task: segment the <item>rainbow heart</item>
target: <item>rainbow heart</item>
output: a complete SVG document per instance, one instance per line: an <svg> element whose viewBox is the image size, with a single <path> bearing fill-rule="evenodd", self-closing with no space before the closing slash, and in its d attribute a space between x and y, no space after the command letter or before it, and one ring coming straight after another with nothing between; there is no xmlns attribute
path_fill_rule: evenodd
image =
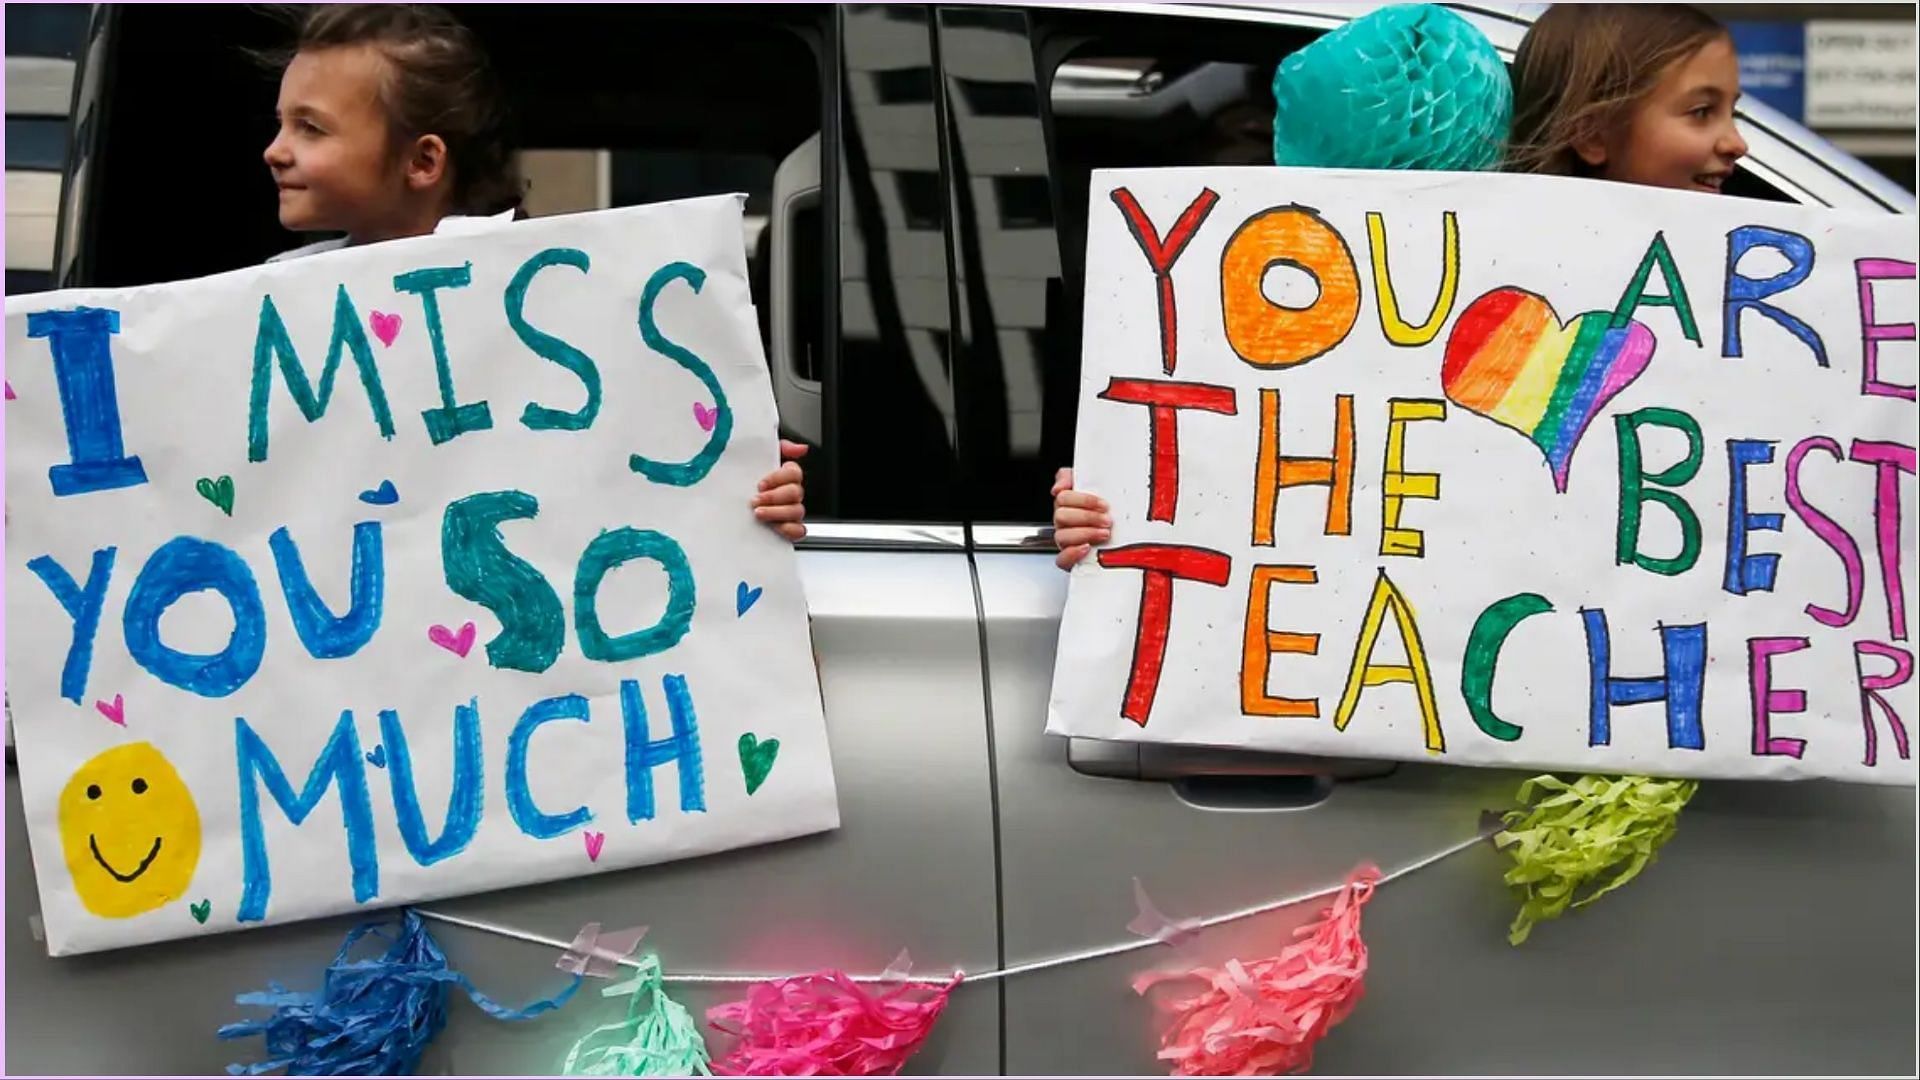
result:
<svg viewBox="0 0 1920 1080"><path fill-rule="evenodd" d="M1657 346L1653 333L1637 320L1615 327L1608 312L1586 312L1563 324L1546 299L1516 287L1502 287L1479 297L1461 314L1448 338L1441 381L1447 398L1459 406L1527 436L1545 455L1558 493L1566 492L1573 453L1590 424L1608 402L1646 370Z"/></svg>

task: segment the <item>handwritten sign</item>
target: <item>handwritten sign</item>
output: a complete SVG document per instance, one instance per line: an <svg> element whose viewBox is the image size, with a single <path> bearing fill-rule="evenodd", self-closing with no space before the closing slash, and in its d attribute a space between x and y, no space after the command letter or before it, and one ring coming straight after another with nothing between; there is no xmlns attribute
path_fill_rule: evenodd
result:
<svg viewBox="0 0 1920 1080"><path fill-rule="evenodd" d="M739 199L726 197L533 221L344 251L179 283L7 299L7 674L27 820L51 952L67 954L602 872L834 829L838 812L797 564L789 543L752 519L748 499L777 461L775 409L746 280Z"/></svg>
<svg viewBox="0 0 1920 1080"><path fill-rule="evenodd" d="M1114 170L1093 176L1076 483L1113 504L1113 538L1072 573L1048 731L1067 735L1535 769L1914 784L1915 478L1915 234L1911 219L1869 218L1753 201L1558 178L1257 169Z"/></svg>

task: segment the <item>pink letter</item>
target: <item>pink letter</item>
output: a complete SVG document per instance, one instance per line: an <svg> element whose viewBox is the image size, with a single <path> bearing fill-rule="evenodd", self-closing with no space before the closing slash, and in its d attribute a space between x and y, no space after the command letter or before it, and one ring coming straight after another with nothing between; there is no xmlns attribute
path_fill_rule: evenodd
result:
<svg viewBox="0 0 1920 1080"><path fill-rule="evenodd" d="M1860 259L1855 262L1863 333L1863 360L1862 395L1896 397L1911 401L1916 399L1916 386L1882 382L1878 376L1879 344L1883 341L1910 341L1916 338L1915 323L1877 324L1874 320L1873 281L1916 278L1915 263L1892 259Z"/></svg>
<svg viewBox="0 0 1920 1080"><path fill-rule="evenodd" d="M1805 525L1831 548L1843 563L1847 582L1847 604L1844 612L1838 612L1810 603L1804 609L1814 619L1830 627L1846 627L1857 618L1864 591L1864 569L1858 545L1845 529L1806 500L1800 487L1800 470L1804 457L1813 450L1822 450L1832 455L1838 463L1845 460L1841 447L1834 439L1822 435L1802 439L1788 454L1785 464L1786 476L1785 497L1788 504Z"/></svg>
<svg viewBox="0 0 1920 1080"><path fill-rule="evenodd" d="M1902 511L1899 486L1899 473L1913 474L1916 469L1916 451L1914 447L1897 443L1856 440L1851 445L1851 460L1875 464L1877 474L1875 521L1878 551L1889 610L1889 625L1892 638L1897 641L1907 640L1907 630L1899 546Z"/></svg>
<svg viewBox="0 0 1920 1080"><path fill-rule="evenodd" d="M1903 760L1909 759L1909 747L1906 730L1894 708L1881 696L1880 691L1893 689L1904 684L1913 676L1914 659L1905 649L1870 641L1860 641L1855 644L1856 669L1861 696L1862 717L1865 733L1865 765L1875 766L1877 754L1877 741L1872 707L1878 705L1887 722L1894 739L1899 757ZM1892 660L1894 671L1881 675L1867 675L1864 670L1864 657L1870 654Z"/></svg>
<svg viewBox="0 0 1920 1080"><path fill-rule="evenodd" d="M1807 638L1771 637L1748 640L1753 716L1753 755L1758 756L1789 756L1800 759L1806 745L1804 740L1770 736L1771 714L1796 714L1806 712L1806 694L1800 689L1772 690L1770 665L1773 656L1799 651L1810 647Z"/></svg>

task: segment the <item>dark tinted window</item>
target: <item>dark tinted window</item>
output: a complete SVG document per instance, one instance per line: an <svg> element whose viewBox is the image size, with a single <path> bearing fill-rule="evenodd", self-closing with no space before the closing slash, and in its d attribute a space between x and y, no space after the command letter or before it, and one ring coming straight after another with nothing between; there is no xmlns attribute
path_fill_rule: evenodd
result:
<svg viewBox="0 0 1920 1080"><path fill-rule="evenodd" d="M58 4L7 4L5 9L6 55L75 59L84 43L91 5L62 2Z"/></svg>
<svg viewBox="0 0 1920 1080"><path fill-rule="evenodd" d="M8 116L5 123L6 167L9 171L35 171L60 172L64 162L68 127L65 118L23 117Z"/></svg>

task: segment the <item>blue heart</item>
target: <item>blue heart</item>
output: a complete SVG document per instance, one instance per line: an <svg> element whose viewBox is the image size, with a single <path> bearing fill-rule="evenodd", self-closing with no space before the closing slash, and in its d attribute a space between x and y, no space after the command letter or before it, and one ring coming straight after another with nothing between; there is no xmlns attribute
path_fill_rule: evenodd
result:
<svg viewBox="0 0 1920 1080"><path fill-rule="evenodd" d="M736 602L737 614L743 616L759 599L763 590L759 587L750 587L743 581L737 585Z"/></svg>
<svg viewBox="0 0 1920 1080"><path fill-rule="evenodd" d="M387 757L384 744L365 754L366 759L373 767L384 769L387 763Z"/></svg>
<svg viewBox="0 0 1920 1080"><path fill-rule="evenodd" d="M383 480L382 484L376 489L364 491L358 496L361 501L373 505L391 505L397 503L399 497L396 488L391 480Z"/></svg>

